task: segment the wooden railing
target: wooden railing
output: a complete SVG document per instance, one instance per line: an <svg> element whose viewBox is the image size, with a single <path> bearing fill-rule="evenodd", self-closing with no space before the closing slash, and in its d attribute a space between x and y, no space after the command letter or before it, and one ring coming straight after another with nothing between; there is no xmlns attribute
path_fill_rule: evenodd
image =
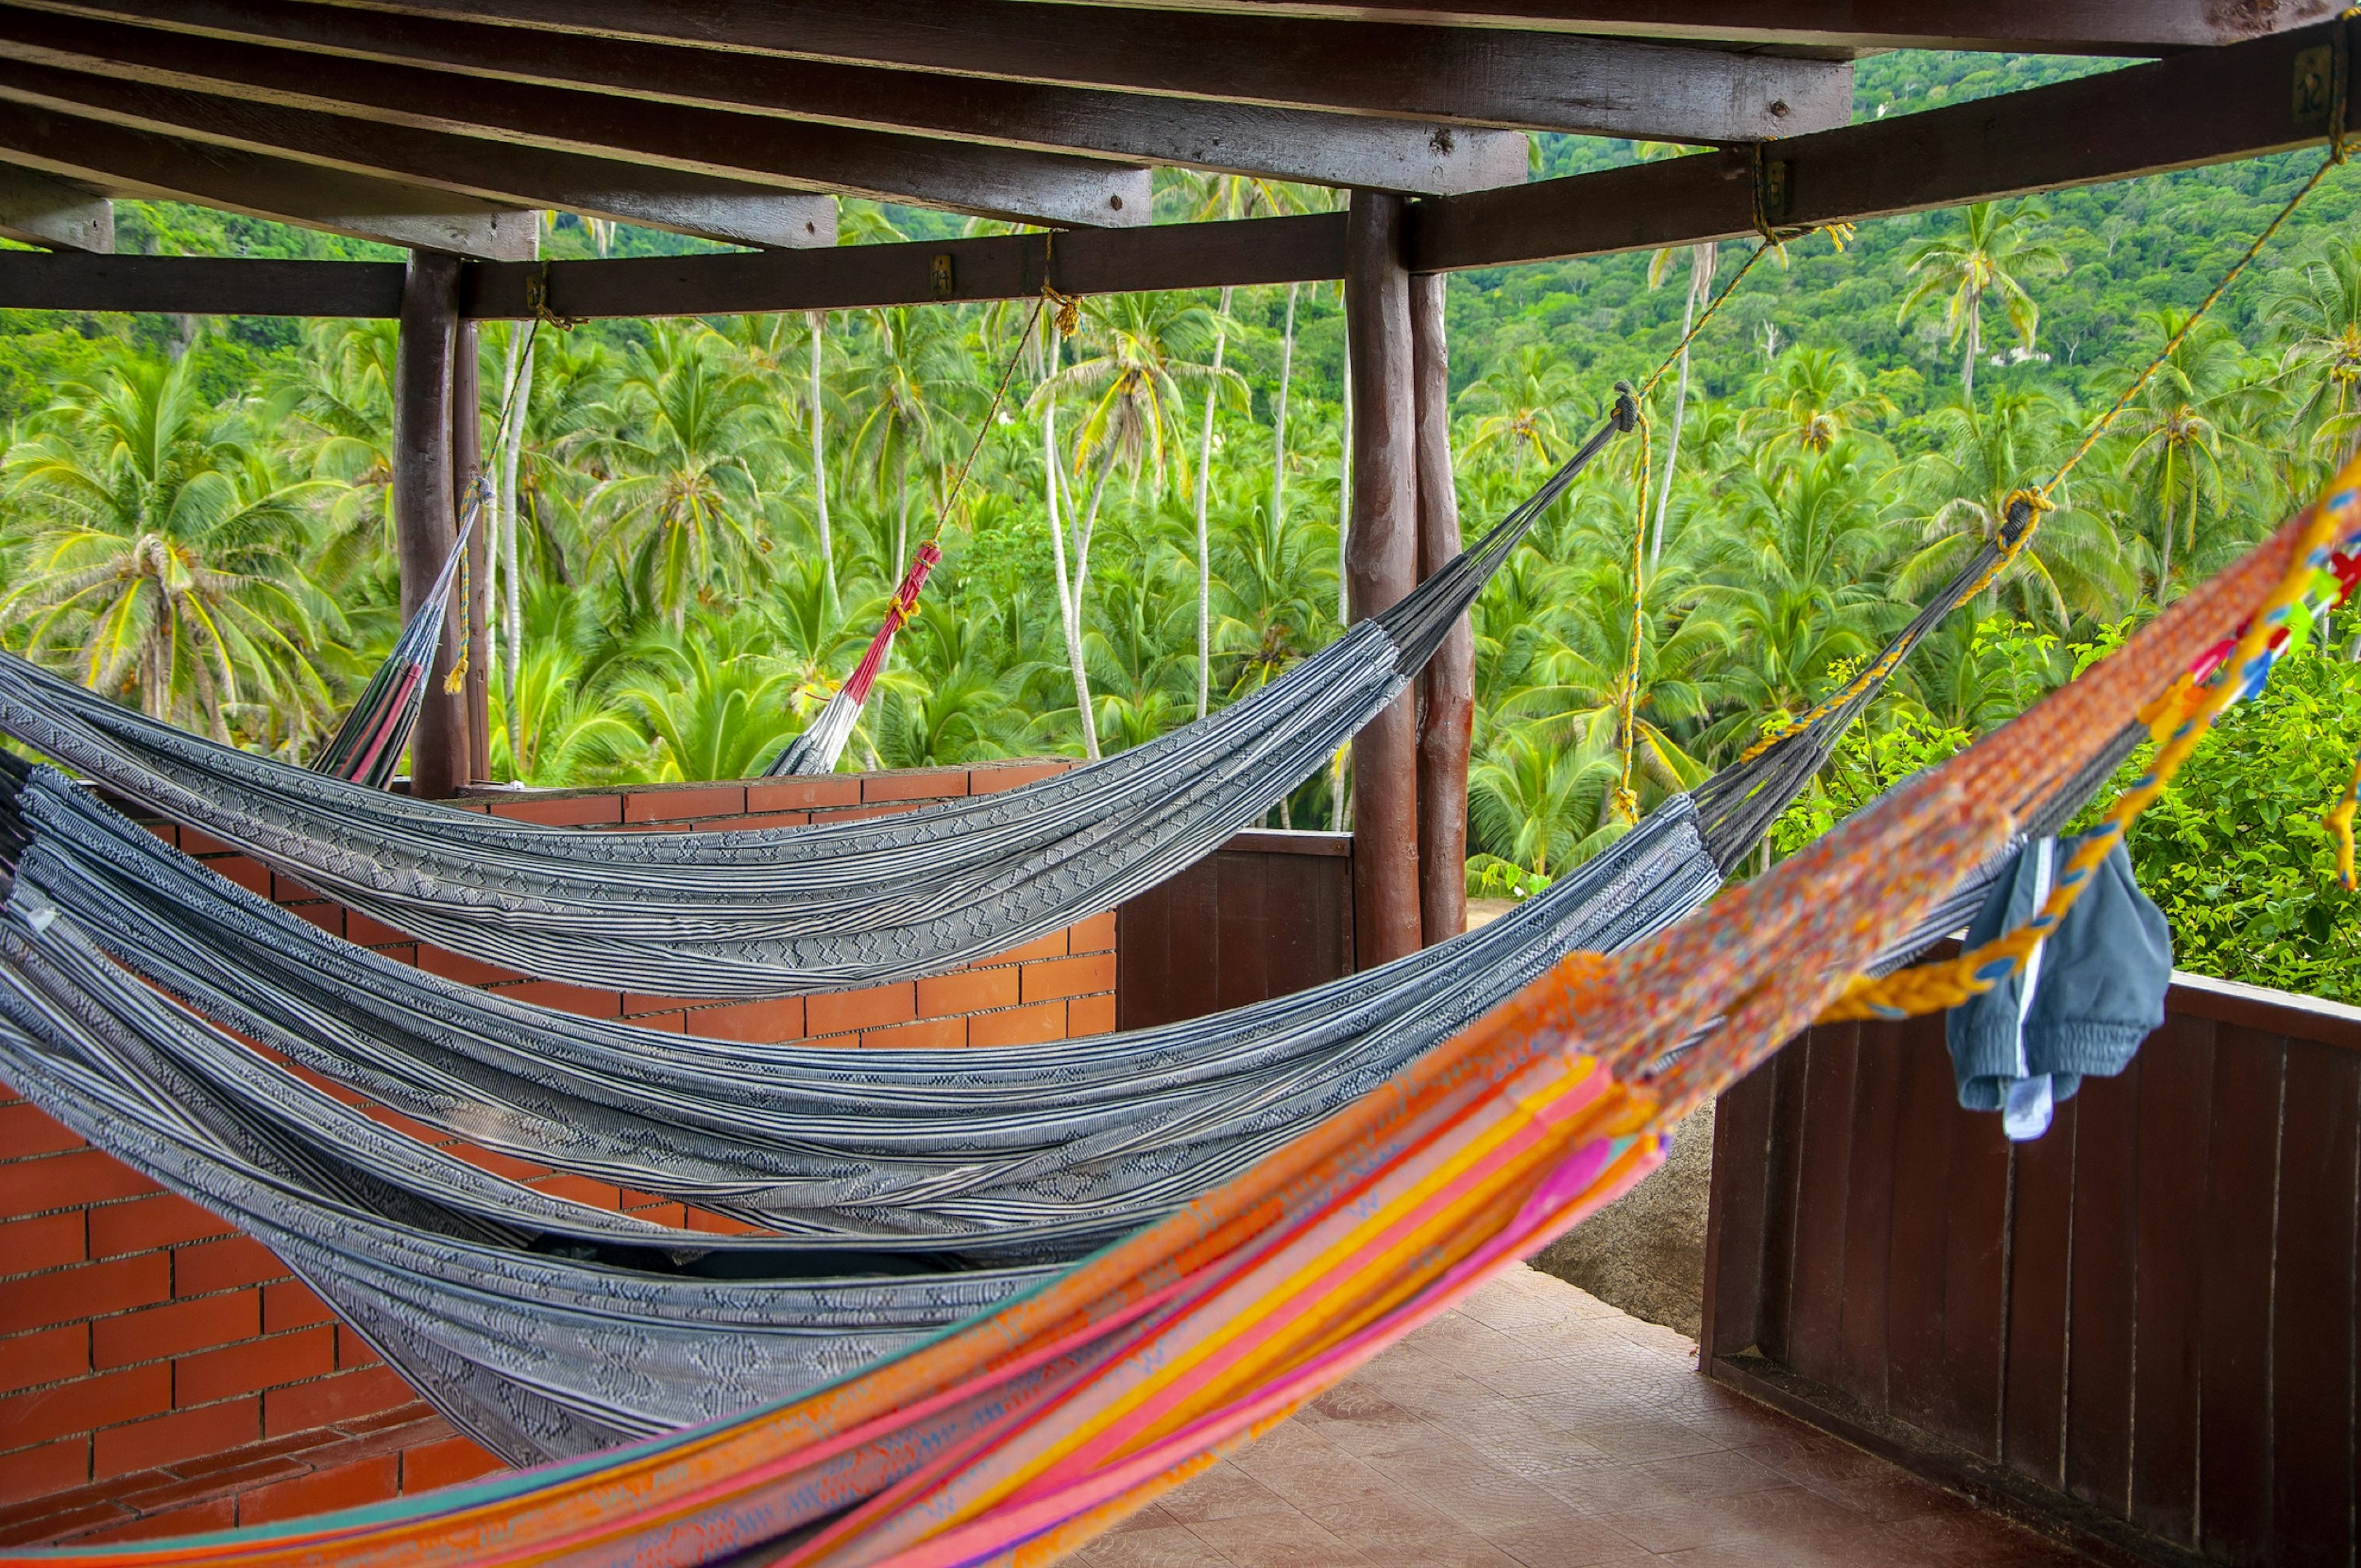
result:
<svg viewBox="0 0 2361 1568"><path fill-rule="evenodd" d="M2039 1142L2010 1146L1993 1116L1958 1109L1940 1019L1812 1029L1720 1099L1716 1133L1701 1361L1709 1375L1931 1475L2106 1562L2351 1564L2356 1559L2361 1245L2361 1010L2183 974L2175 978L2167 1020L2120 1079L2088 1080Z"/></svg>

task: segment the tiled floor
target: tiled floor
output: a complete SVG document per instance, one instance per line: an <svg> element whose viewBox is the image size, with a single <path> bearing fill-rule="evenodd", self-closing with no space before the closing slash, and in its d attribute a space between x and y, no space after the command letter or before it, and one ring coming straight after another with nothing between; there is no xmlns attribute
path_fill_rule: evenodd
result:
<svg viewBox="0 0 2361 1568"><path fill-rule="evenodd" d="M2072 1564L2083 1561L1894 1467L1698 1378L1690 1341L1614 1310L1573 1287L1522 1267L1384 1355L1285 1424L1096 1541L1079 1559L1097 1568L1298 1568L1382 1563L1426 1568L1612 1568L1657 1563L1714 1568Z"/></svg>

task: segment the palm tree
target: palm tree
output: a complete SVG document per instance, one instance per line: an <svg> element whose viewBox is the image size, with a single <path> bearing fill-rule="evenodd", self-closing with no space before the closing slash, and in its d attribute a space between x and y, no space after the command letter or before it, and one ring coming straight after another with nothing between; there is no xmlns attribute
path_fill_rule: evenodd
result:
<svg viewBox="0 0 2361 1568"><path fill-rule="evenodd" d="M1513 471L1521 474L1532 459L1554 465L1567 444L1557 412L1578 395L1573 372L1543 346L1530 345L1516 351L1507 362L1480 377L1460 395L1460 402L1481 411L1464 449L1471 460L1494 450L1505 450Z"/></svg>
<svg viewBox="0 0 2361 1568"><path fill-rule="evenodd" d="M312 477L334 480L341 488L326 513L327 528L313 567L316 580L338 588L367 561L386 559L391 553L391 388L398 348L396 323L381 321L324 321L305 323L302 345L291 366L271 380L262 410L265 424L291 437L305 448L304 466Z"/></svg>
<svg viewBox="0 0 2361 1568"><path fill-rule="evenodd" d="M758 773L791 736L796 725L781 696L787 678L755 651L760 636L752 626L740 630L735 619L703 614L694 634L679 633L647 649L651 668L620 682L616 695L648 729L656 745L656 779L664 782L745 778Z"/></svg>
<svg viewBox="0 0 2361 1568"><path fill-rule="evenodd" d="M1975 366L1983 350L1983 311L1986 295L1997 293L2021 345L2030 350L2037 330L2040 311L2023 280L2041 273L2064 271L2068 262L2059 247L2035 236L2035 225L2048 216L2046 209L2033 203L2001 203L1986 202L1967 206L1961 229L1926 239L1912 248L1905 263L1908 276L1916 280L1902 302L1898 319L1906 320L1922 303L1940 298L1951 344L1962 345L1961 380L1963 398L1972 401Z"/></svg>
<svg viewBox="0 0 2361 1568"><path fill-rule="evenodd" d="M910 478L914 463L933 483L937 503L942 502L943 468L965 435L954 407L973 390L974 372L957 339L957 321L945 310L898 305L872 313L871 362L862 369L855 396L868 410L853 434L853 458L870 466L881 500L890 493L895 519L894 548L885 576L897 578L909 559Z"/></svg>
<svg viewBox="0 0 2361 1568"><path fill-rule="evenodd" d="M2288 336L2282 372L2297 391L2297 428L2310 427L2312 444L2334 455L2329 467L2339 469L2361 451L2361 240L2328 244L2314 261L2283 278L2267 310L2267 319Z"/></svg>
<svg viewBox="0 0 2361 1568"><path fill-rule="evenodd" d="M1846 442L1821 455L1795 463L1766 456L1741 485L1736 530L1715 544L1697 598L1719 622L1744 657L1722 676L1723 696L1736 698L1734 708L1708 733L1719 741L1749 736L1767 715L1799 713L1826 692L1837 665L1869 653L1899 609L1873 585L1885 547L1880 520L1867 499L1872 488L1861 468L1859 449Z"/></svg>
<svg viewBox="0 0 2361 1568"><path fill-rule="evenodd" d="M1710 302L1719 257L1719 242L1708 242L1685 247L1691 263L1686 294L1672 418L1661 490L1657 499L1648 561L1652 569L1661 561L1665 520L1670 508L1688 398L1691 375L1691 346L1688 341L1699 312ZM1665 247L1653 254L1646 277L1651 290L1659 288L1680 250ZM1681 144L1644 141L1635 144L1635 152L1643 160L1680 156L1694 150Z"/></svg>
<svg viewBox="0 0 2361 1568"><path fill-rule="evenodd" d="M1070 652L1078 654L1085 624L1091 547L1108 484L1118 463L1128 463L1136 483L1144 473L1157 495L1165 488L1166 458L1185 400L1183 386L1192 382L1207 386L1240 381L1235 373L1184 357L1198 343L1219 330L1217 319L1202 305L1176 294L1126 294L1092 302L1083 313L1102 352L1044 377L1031 400L1050 407L1070 391L1093 400L1075 439L1072 469L1079 476L1096 455L1099 466L1086 511L1075 524L1071 587L1060 590L1070 600ZM1098 752L1083 674L1076 672L1077 700L1083 704L1085 736L1093 758Z"/></svg>
<svg viewBox="0 0 2361 1568"><path fill-rule="evenodd" d="M1601 822L1621 766L1611 743L1603 746L1589 738L1573 747L1559 743L1543 725L1512 728L1493 740L1469 770L1469 809L1477 840L1490 852L1545 877L1591 858L1626 830L1620 822Z"/></svg>
<svg viewBox="0 0 2361 1568"><path fill-rule="evenodd" d="M2049 392L2003 390L1982 407L1958 405L1938 410L1930 417L1939 445L1915 466L1923 509L1917 520L1923 545L1898 563L1892 579L1896 593L1918 599L1958 573L1973 553L1999 535L2007 521L2008 500L2028 475L2052 472L2079 430L2070 407ZM2034 539L1991 591L2026 621L2063 630L2077 613L2106 619L2136 590L2112 529L2064 489L2058 511L2041 517Z"/></svg>
<svg viewBox="0 0 2361 1568"><path fill-rule="evenodd" d="M2158 369L2127 413L2127 433L2136 436L2125 466L2144 509L2153 517L2157 527L2155 602L2161 607L2169 596L2176 536L2185 536L2189 549L2196 547L2200 502L2210 492L2218 507L2224 497L2223 432L2213 414L2216 400L2237 368L2237 347L2219 323L2203 323L2189 333ZM2165 340L2191 326L2188 313L2169 310L2144 313L2142 323Z"/></svg>
<svg viewBox="0 0 2361 1568"><path fill-rule="evenodd" d="M201 726L217 740L229 740L228 712L254 697L275 705L274 731L298 740L329 707L329 694L309 652L335 614L288 547L304 537L311 500L330 488L325 481L290 478L255 451L225 439L196 394L193 357L171 362L126 359L97 386L71 385L46 427L10 454L5 466L16 495L36 506L23 574L0 598L0 625L29 621L28 652L38 657L68 645L74 674L90 688L134 700L152 718Z"/></svg>
<svg viewBox="0 0 2361 1568"><path fill-rule="evenodd" d="M1891 400L1872 391L1860 368L1841 348L1789 347L1755 382L1755 407L1741 419L1746 432L1768 446L1791 446L1806 453L1825 453L1845 437L1891 417L1894 411Z"/></svg>
<svg viewBox="0 0 2361 1568"><path fill-rule="evenodd" d="M701 323L656 323L647 345L633 348L609 432L597 444L598 454L616 471L597 487L587 509L603 519L604 532L615 546L618 568L629 570L676 632L681 629L691 602L711 597L717 567L755 557L763 546L754 525L763 507L752 459L764 444L766 405L759 382L723 361L723 339Z"/></svg>

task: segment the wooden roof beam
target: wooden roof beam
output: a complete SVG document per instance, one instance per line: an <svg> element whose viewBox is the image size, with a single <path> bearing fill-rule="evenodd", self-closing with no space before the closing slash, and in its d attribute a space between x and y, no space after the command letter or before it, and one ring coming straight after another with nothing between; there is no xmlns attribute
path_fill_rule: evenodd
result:
<svg viewBox="0 0 2361 1568"><path fill-rule="evenodd" d="M1865 49L1919 49L2140 55L2230 44L2334 18L2344 0L2257 0L2237 5L2217 0L1180 0L1191 9L1257 16L1389 17L1406 22L1536 29L1671 40Z"/></svg>
<svg viewBox="0 0 2361 1568"><path fill-rule="evenodd" d="M1227 14L1216 16L1103 5L1028 4L1026 0L963 0L954 8L928 0L774 0L760 7L668 0L377 0L370 9L449 21L495 21L538 30L1006 80L1466 125L1723 143L1759 139L1844 124L1851 112L1850 65L1555 34ZM543 46L539 38L519 42L520 54Z"/></svg>
<svg viewBox="0 0 2361 1568"><path fill-rule="evenodd" d="M33 170L0 164L0 236L43 247L106 254L114 249L114 213L110 200Z"/></svg>
<svg viewBox="0 0 2361 1568"><path fill-rule="evenodd" d="M84 20L0 7L0 46L10 56L70 62L87 71L75 93L83 103L161 102L162 89L122 81L120 74L138 73L181 82L207 81L208 59L263 84L262 96L313 104L330 103L375 121L422 130L465 133L518 148L626 159L688 174L803 191L828 190L1024 223L1086 226L1127 226L1150 221L1150 179L1146 170L1094 159L712 110L520 82L489 82L445 71L302 54L141 27L98 27ZM268 115L247 114L241 123L290 151L303 148L302 135L268 136ZM155 115L170 118L182 110L158 108Z"/></svg>
<svg viewBox="0 0 2361 1568"><path fill-rule="evenodd" d="M181 201L398 246L442 250L484 259L524 261L537 253L538 214L470 198L61 114L40 106L0 99L0 159L117 195Z"/></svg>
<svg viewBox="0 0 2361 1568"><path fill-rule="evenodd" d="M696 174L219 97L56 68L27 58L38 52L0 44L0 99L426 188L509 207L563 210L731 243L769 247L834 245L838 213L833 199ZM0 12L0 40L7 40L10 16Z"/></svg>
<svg viewBox="0 0 2361 1568"><path fill-rule="evenodd" d="M2317 77L2334 32L2326 26L1966 104L1863 124L1782 145L1791 203L1775 220L1804 225L1855 220L2258 156L2324 141L2327 102ZM1038 295L1046 269L1062 290L1089 293L1334 280L1344 272L1345 216L1323 215L774 253L554 263L547 270L555 307L570 314L625 316L853 309L930 301L1027 299ZM1674 246L1752 233L1752 159L1717 152L1412 205L1410 244L1414 269L1446 270ZM373 264L255 262L0 253L0 307L272 314L390 315L399 304L401 268ZM537 267L483 263L468 268L462 308L476 317L522 317ZM2347 49L2349 101L2361 101L2361 49ZM2299 72L2310 86L2297 115Z"/></svg>
<svg viewBox="0 0 2361 1568"><path fill-rule="evenodd" d="M127 28L5 11L16 38L45 37L49 45L127 70L170 71L153 78L224 92L316 107L387 105L408 114L423 107L368 74L378 69L421 65L478 80L434 97L464 119L449 93L498 91L483 82L578 88L693 108L730 110L877 130L904 130L989 146L1077 153L1293 181L1439 194L1522 182L1529 148L1521 134L1406 120L935 74L537 31L521 49L518 28L264 0L66 0L74 13L182 30L144 38ZM29 33L33 19L53 24L46 36Z"/></svg>
<svg viewBox="0 0 2361 1568"><path fill-rule="evenodd" d="M1778 226L1808 226L1935 209L2247 158L2325 141L2329 95L2323 82L2337 22L2033 89L1792 139L1774 148L1786 201L1768 216ZM1513 203L1484 192L1416 204L1410 242L1415 269L1446 270L1741 237L1754 233L1755 160L1746 154L1716 151L1525 187ZM2344 49L2354 95L2361 94L2360 49Z"/></svg>

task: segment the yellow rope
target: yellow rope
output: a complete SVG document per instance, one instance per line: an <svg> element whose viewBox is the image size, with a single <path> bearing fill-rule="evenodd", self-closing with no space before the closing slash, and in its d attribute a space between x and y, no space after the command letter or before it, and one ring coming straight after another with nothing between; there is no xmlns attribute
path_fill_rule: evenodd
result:
<svg viewBox="0 0 2361 1568"><path fill-rule="evenodd" d="M1640 453L1635 477L1635 521L1631 565L1631 616L1626 665L1616 694L1621 761L1620 781L1611 798L1611 809L1628 824L1636 825L1640 817L1639 803L1632 786L1635 742L1637 689L1641 674L1642 640L1644 632L1646 543L1650 518L1650 496L1653 467L1652 426L1643 397L1634 397L1635 421L1640 438ZM1617 389L1630 396L1628 383Z"/></svg>
<svg viewBox="0 0 2361 1568"><path fill-rule="evenodd" d="M525 287L527 305L538 323L547 324L569 332L582 323L583 319L557 313L551 305L551 284L550 263L544 260L534 273L528 275Z"/></svg>

